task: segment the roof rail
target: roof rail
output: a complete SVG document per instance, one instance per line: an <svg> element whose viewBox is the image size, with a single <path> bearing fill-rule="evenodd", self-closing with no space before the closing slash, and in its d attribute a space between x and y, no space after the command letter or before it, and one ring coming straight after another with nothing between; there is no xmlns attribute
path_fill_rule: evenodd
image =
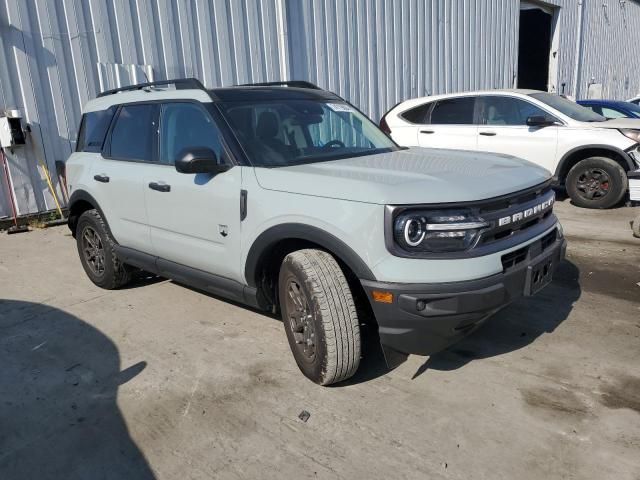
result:
<svg viewBox="0 0 640 480"><path fill-rule="evenodd" d="M305 81L294 80L292 81L264 82L260 83L253 83L238 85L239 86L278 86L300 88L310 89L323 90L321 88L311 82Z"/></svg>
<svg viewBox="0 0 640 480"><path fill-rule="evenodd" d="M204 86L197 78L185 78L179 79L157 81L138 84L107 90L97 95L97 97L101 97L125 91L131 91L140 90L146 88L167 85L174 85L177 90L184 89L194 89L205 90Z"/></svg>

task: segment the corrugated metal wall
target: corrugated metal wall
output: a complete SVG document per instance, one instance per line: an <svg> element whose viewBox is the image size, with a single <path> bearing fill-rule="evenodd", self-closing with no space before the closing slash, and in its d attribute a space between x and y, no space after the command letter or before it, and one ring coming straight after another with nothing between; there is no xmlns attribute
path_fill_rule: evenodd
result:
<svg viewBox="0 0 640 480"><path fill-rule="evenodd" d="M640 93L640 3L633 1L591 1L586 4L588 8L585 8L583 44L581 49L580 92L585 97L587 93L587 85L592 82L602 84L604 98L628 99ZM599 32L595 36L590 32Z"/></svg>
<svg viewBox="0 0 640 480"><path fill-rule="evenodd" d="M515 72L519 2L511 0L453 0L445 1L399 0L394 1L374 0L337 1L333 0L302 0L289 3L289 37L293 78L306 78L347 98L377 121L386 110L402 100L417 96L463 90L512 86Z"/></svg>
<svg viewBox="0 0 640 480"><path fill-rule="evenodd" d="M28 146L9 154L20 214L47 210L55 207L37 162L44 161L55 178L55 160L65 160L72 149L83 103L103 89L138 81L145 76L156 79L197 76L209 87L284 79L308 79L347 98L375 120L397 102L415 96L463 90L514 86L516 74L520 0L0 0L0 107L19 107L33 130ZM550 0L546 3L558 6L558 91L574 94L576 51L580 51L578 95L584 95L591 77L603 84L607 95L623 97L640 91L637 47L640 43L640 4L631 0ZM0 218L9 214L6 189L0 185ZM582 42L577 36L582 19Z"/></svg>

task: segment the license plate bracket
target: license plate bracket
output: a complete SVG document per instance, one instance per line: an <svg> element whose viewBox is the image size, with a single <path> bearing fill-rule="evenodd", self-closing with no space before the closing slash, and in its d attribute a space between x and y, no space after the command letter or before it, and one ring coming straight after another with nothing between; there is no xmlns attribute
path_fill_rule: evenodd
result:
<svg viewBox="0 0 640 480"><path fill-rule="evenodd" d="M554 256L549 255L528 266L524 292L524 296L530 296L536 294L551 282L555 268L554 260Z"/></svg>

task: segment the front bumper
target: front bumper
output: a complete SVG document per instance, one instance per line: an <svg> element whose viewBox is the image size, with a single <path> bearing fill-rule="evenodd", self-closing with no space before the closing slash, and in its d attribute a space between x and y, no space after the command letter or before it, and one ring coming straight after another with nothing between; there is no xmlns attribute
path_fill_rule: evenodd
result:
<svg viewBox="0 0 640 480"><path fill-rule="evenodd" d="M530 286L538 265L548 265L549 280L566 253L566 239L558 237L554 228L552 239L544 237L517 251L518 255L503 255L504 272L485 278L467 281L437 284L408 284L361 281L372 306L378 324L380 339L383 346L399 352L409 354L430 355L446 348L474 330L492 315L519 297L530 294L536 290ZM373 300L373 291L391 292L394 297L392 303L381 303Z"/></svg>
<svg viewBox="0 0 640 480"><path fill-rule="evenodd" d="M636 203L640 202L640 169L634 171L628 172L629 187L630 199L632 202Z"/></svg>

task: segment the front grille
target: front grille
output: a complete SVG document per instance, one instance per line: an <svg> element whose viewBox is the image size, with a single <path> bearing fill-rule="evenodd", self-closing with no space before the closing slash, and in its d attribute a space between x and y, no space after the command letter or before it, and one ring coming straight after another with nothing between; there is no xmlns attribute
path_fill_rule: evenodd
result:
<svg viewBox="0 0 640 480"><path fill-rule="evenodd" d="M539 255L550 247L555 243L557 236L557 229L554 229L539 240L517 250L511 252L502 256L501 259L503 270L505 272L526 260L530 256L535 257Z"/></svg>
<svg viewBox="0 0 640 480"><path fill-rule="evenodd" d="M502 262L503 272L509 269L514 267L518 264L524 261L527 257L529 247L524 247L509 253L502 256Z"/></svg>
<svg viewBox="0 0 640 480"><path fill-rule="evenodd" d="M557 236L557 232L555 228L553 231L544 236L541 240L541 249L543 252L552 245L553 245L555 241Z"/></svg>
<svg viewBox="0 0 640 480"><path fill-rule="evenodd" d="M537 190L515 195L511 197L481 207L480 214L484 220L488 221L490 225L481 235L478 246L488 245L509 238L526 231L545 221L552 214L554 197L554 191L547 185ZM540 205L546 205L542 209Z"/></svg>

